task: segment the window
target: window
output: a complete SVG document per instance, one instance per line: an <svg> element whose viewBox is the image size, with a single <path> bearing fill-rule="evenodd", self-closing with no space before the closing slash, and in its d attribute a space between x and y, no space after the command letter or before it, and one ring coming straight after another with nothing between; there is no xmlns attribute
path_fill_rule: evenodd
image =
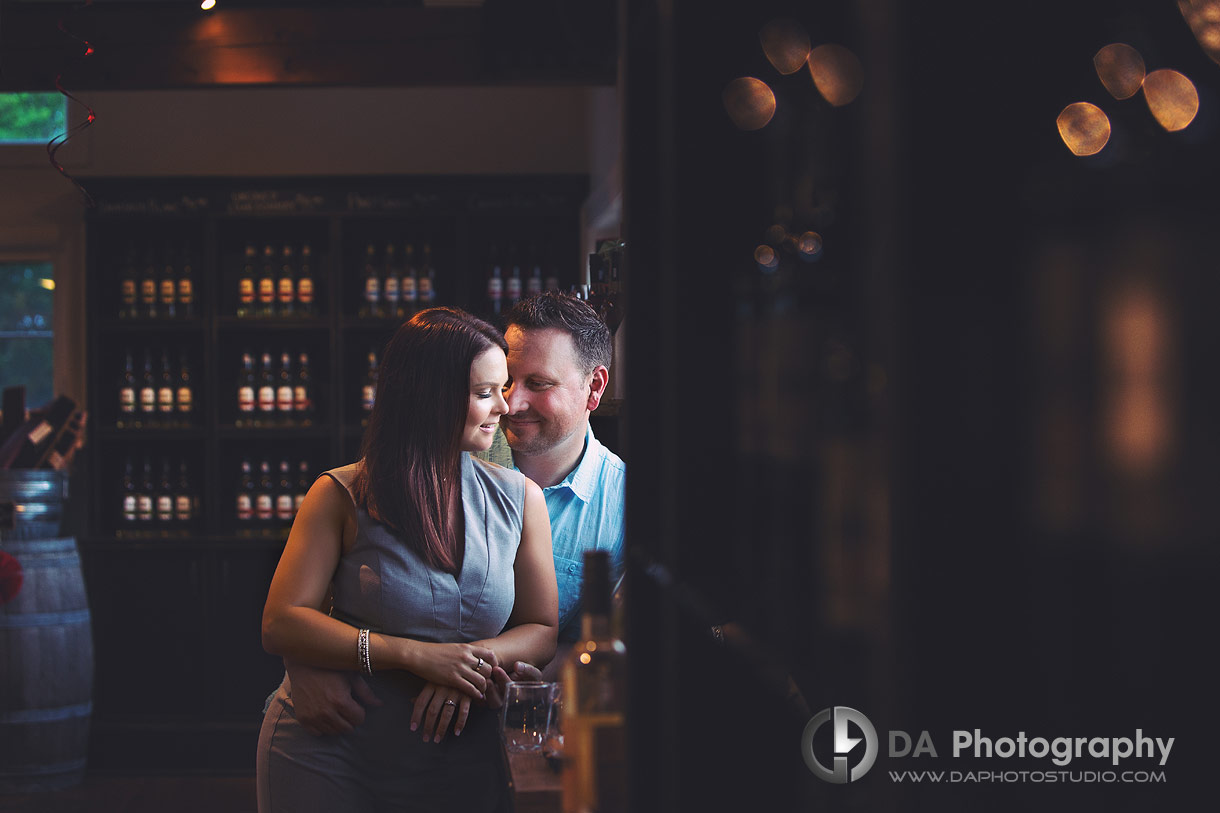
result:
<svg viewBox="0 0 1220 813"><path fill-rule="evenodd" d="M59 92L16 92L12 93L0 93L0 144L45 143L57 135L64 133L67 128L67 99Z"/></svg>
<svg viewBox="0 0 1220 813"><path fill-rule="evenodd" d="M26 387L26 403L28 407L40 406L53 399L53 346L52 313L54 288L53 265L46 261L6 261L0 261L0 388L21 385Z"/></svg>

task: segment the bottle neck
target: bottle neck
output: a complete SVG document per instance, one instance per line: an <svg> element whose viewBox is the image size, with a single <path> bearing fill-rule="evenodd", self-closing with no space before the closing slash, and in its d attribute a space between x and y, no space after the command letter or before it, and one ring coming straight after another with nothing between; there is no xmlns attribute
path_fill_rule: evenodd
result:
<svg viewBox="0 0 1220 813"><path fill-rule="evenodd" d="M612 632L610 618L607 614L599 613L583 613L582 618L582 640L604 640L612 637Z"/></svg>

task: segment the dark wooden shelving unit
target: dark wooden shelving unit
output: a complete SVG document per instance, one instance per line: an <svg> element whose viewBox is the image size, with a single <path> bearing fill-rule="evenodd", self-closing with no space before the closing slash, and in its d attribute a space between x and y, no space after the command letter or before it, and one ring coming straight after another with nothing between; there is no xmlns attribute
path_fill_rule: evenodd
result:
<svg viewBox="0 0 1220 813"><path fill-rule="evenodd" d="M578 215L589 185L585 176L544 176L245 179L228 178L92 179L88 187L97 203L87 222L88 379L93 427L87 458L89 490L81 547L93 611L96 668L91 767L155 771L250 772L263 701L279 682L283 666L261 649L259 622L266 591L287 534L287 522L264 528L243 527L234 516L241 457L271 461L309 462L309 477L355 459L363 432L359 397L369 348L384 346L399 320L357 318L367 242L431 242L438 304L452 304L480 313L490 246L540 252L565 289L581 280ZM125 348L159 353L163 345L189 356L195 393L193 413L186 427L118 428L118 383ZM240 354L247 346L251 352L309 351L315 411L310 425L254 427L236 426ZM237 286L246 242L300 244L311 244L316 311L312 317L250 318L236 316ZM130 244L161 247L167 240L191 247L196 310L189 320L119 318L119 270ZM198 499L197 517L181 529L145 532L123 527L118 500L126 456L185 459Z"/></svg>

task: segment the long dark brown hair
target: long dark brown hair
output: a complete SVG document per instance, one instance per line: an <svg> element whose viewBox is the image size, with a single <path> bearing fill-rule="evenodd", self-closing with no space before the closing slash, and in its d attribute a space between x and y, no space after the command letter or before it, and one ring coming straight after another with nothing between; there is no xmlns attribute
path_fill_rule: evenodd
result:
<svg viewBox="0 0 1220 813"><path fill-rule="evenodd" d="M363 466L352 488L357 504L398 536L431 566L452 573L458 570L458 540L449 520L448 507L459 485L461 440L469 405L471 364L478 355L494 347L508 352L503 336L489 324L457 308L437 307L422 311L400 326L385 348L378 372L376 397L362 445Z"/></svg>

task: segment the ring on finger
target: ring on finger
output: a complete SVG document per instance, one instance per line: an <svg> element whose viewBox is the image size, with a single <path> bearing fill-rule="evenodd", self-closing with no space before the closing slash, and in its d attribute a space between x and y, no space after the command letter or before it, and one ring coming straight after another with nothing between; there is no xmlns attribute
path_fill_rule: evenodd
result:
<svg viewBox="0 0 1220 813"><path fill-rule="evenodd" d="M481 668L485 661L480 657L474 669L476 672L480 672Z"/></svg>
<svg viewBox="0 0 1220 813"><path fill-rule="evenodd" d="M457 707L457 703L451 699L448 699L442 702L445 705Z"/></svg>

